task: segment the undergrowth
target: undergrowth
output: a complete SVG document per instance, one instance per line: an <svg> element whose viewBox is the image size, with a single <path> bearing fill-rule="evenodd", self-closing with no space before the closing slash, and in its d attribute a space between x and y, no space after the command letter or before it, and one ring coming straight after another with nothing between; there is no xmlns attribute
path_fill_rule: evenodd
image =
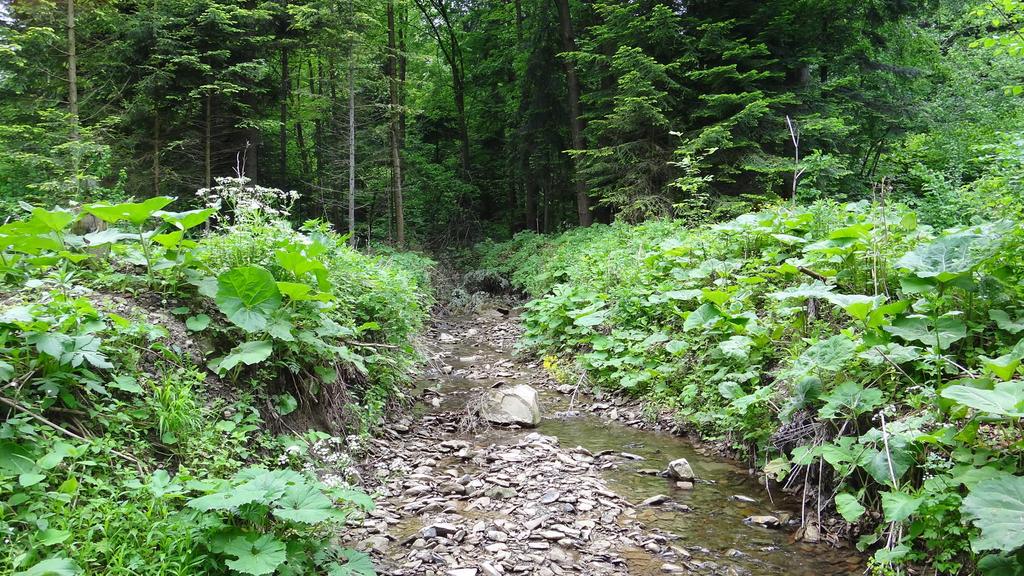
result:
<svg viewBox="0 0 1024 576"><path fill-rule="evenodd" d="M0 228L0 276L5 290L0 310L0 573L40 576L44 574L373 574L366 556L335 545L346 515L373 507L369 497L346 485L323 485L311 472L311 464L285 448L370 429L401 388L415 353L410 344L429 307L428 259L409 254L361 255L322 222L308 222L296 230L286 221L291 195L250 185L243 179L225 179L204 196L209 205L183 212L166 211L175 199L164 197L119 204L87 204L76 210L24 206L25 212Z"/></svg>
<svg viewBox="0 0 1024 576"><path fill-rule="evenodd" d="M913 211L889 204L820 202L804 207L785 205L718 224L690 228L679 222L594 226L551 237L524 232L505 244L480 244L481 268L502 274L534 299L526 306L523 346L564 359L595 386L634 394L671 408L701 436L727 442L770 477L804 493L810 502L802 519L807 540L824 533L818 506L837 511L849 524L844 528L862 550L873 550L872 567L879 574L922 563L941 574L1021 574L1024 541L1021 418L1024 414L1022 261L1024 236L1018 220L996 220L941 230L920 223Z"/></svg>

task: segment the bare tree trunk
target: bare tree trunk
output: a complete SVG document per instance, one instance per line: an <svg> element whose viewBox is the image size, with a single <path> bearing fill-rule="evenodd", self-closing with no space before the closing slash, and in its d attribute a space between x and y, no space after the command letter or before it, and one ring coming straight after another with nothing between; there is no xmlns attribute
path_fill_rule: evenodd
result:
<svg viewBox="0 0 1024 576"><path fill-rule="evenodd" d="M205 109L204 146L204 176L205 188L209 189L212 185L212 91L206 90Z"/></svg>
<svg viewBox="0 0 1024 576"><path fill-rule="evenodd" d="M77 77L77 63L75 21L75 9L74 0L67 0L67 25L68 57L67 61L68 71L68 105L71 125L70 132L70 139L76 144L71 151L71 158L74 188L77 195L79 188L80 150L76 143L80 140Z"/></svg>
<svg viewBox="0 0 1024 576"><path fill-rule="evenodd" d="M278 181L280 189L286 189L288 185L287 172L287 154L288 132L287 128L288 114L288 98L291 91L291 82L289 72L289 56L288 49L282 45L280 57L281 70L280 99L279 154L279 169Z"/></svg>
<svg viewBox="0 0 1024 576"><path fill-rule="evenodd" d="M348 223L349 243L352 247L356 247L355 226L355 110L354 77L354 54L350 46L348 68L348 117L349 131L348 135L349 155L349 180L348 203Z"/></svg>
<svg viewBox="0 0 1024 576"><path fill-rule="evenodd" d="M389 79L390 119L390 142L393 179L393 187L397 245L401 248L405 247L404 203L403 197L400 147L401 143L401 131L399 90L399 69L396 39L394 4L393 0L388 0L387 5L388 39L388 61L387 70Z"/></svg>
<svg viewBox="0 0 1024 576"><path fill-rule="evenodd" d="M564 65L568 90L570 130L573 149L582 150L584 146L582 134L582 121L581 117L579 84L574 64L567 58ZM590 200L587 194L586 184L580 173L578 162L574 161L574 179L576 200L579 222L581 226L588 226L592 224L593 218L590 208ZM576 49L568 0L556 0L561 24L563 51L575 53Z"/></svg>
<svg viewBox="0 0 1024 576"><path fill-rule="evenodd" d="M537 185L535 180L527 174L525 180L525 205L526 227L528 230L539 231L537 212Z"/></svg>
<svg viewBox="0 0 1024 576"><path fill-rule="evenodd" d="M160 115L159 110L154 109L154 121L153 130L152 171L154 196L160 196L160 173L161 169L160 164L160 138L161 134L160 129Z"/></svg>

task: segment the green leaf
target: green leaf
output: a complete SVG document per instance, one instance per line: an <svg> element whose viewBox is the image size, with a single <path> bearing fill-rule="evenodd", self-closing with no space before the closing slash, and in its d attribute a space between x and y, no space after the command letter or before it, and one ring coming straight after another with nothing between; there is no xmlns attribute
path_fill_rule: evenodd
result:
<svg viewBox="0 0 1024 576"><path fill-rule="evenodd" d="M38 207L34 207L31 212L30 225L39 225L51 232L59 232L65 229L77 216L70 211L62 209L48 210Z"/></svg>
<svg viewBox="0 0 1024 576"><path fill-rule="evenodd" d="M977 566L983 576L1024 576L1024 565L1021 564L1014 555L994 554L990 554L981 559L978 563Z"/></svg>
<svg viewBox="0 0 1024 576"><path fill-rule="evenodd" d="M1003 355L997 358L989 358L984 356L980 356L984 368L999 378L1004 381L1010 380L1014 375L1022 360L1019 355L1011 353Z"/></svg>
<svg viewBox="0 0 1024 576"><path fill-rule="evenodd" d="M113 205L99 203L87 204L82 207L83 211L87 212L108 223L114 223L124 220L138 226L175 200L171 197L160 196L148 199L140 203L125 203Z"/></svg>
<svg viewBox="0 0 1024 576"><path fill-rule="evenodd" d="M940 282L946 283L972 270L994 254L1001 240L1001 235L998 230L992 229L982 232L966 231L948 235L920 245L897 261L896 266L907 269L920 278L934 278Z"/></svg>
<svg viewBox="0 0 1024 576"><path fill-rule="evenodd" d="M4 470L11 474L21 474L34 472L37 468L35 462L36 458L28 448L12 441L0 441L0 469Z"/></svg>
<svg viewBox="0 0 1024 576"><path fill-rule="evenodd" d="M45 475L40 474L36 473L21 473L18 478L19 484L23 487L29 487L37 484L45 480Z"/></svg>
<svg viewBox="0 0 1024 576"><path fill-rule="evenodd" d="M269 358L273 351L273 344L269 341L250 341L239 345L232 349L229 354L222 359L218 366L218 371L228 371L234 368L240 364L251 365L259 363Z"/></svg>
<svg viewBox="0 0 1024 576"><path fill-rule="evenodd" d="M237 536L228 542L224 548L224 554L236 557L226 562L227 566L237 572L257 576L273 573L287 559L286 545L271 535L248 534L248 535Z"/></svg>
<svg viewBox="0 0 1024 576"><path fill-rule="evenodd" d="M109 387L113 388L134 394L140 394L144 392L144 389L140 386L135 378L129 375L120 375L114 377L112 381L108 383Z"/></svg>
<svg viewBox="0 0 1024 576"><path fill-rule="evenodd" d="M159 216L165 221L182 231L186 231L207 221L217 210L213 208L207 208L183 212L160 212Z"/></svg>
<svg viewBox="0 0 1024 576"><path fill-rule="evenodd" d="M296 410L298 406L298 401L290 394L287 393L274 396L274 407L278 414L282 416L288 415Z"/></svg>
<svg viewBox="0 0 1024 576"><path fill-rule="evenodd" d="M837 511L841 514L846 521L852 523L856 522L866 511L865 507L861 505L857 498L851 494L841 493L836 496L835 501Z"/></svg>
<svg viewBox="0 0 1024 576"><path fill-rule="evenodd" d="M1010 318L1009 314L1003 310L995 309L990 309L988 313L990 319L996 322L997 327L1012 334L1016 334L1024 330L1024 318L1014 320Z"/></svg>
<svg viewBox="0 0 1024 576"><path fill-rule="evenodd" d="M340 554L347 560L343 563L339 562L330 562L326 566L328 576L377 576L371 558L363 553L351 550L343 549Z"/></svg>
<svg viewBox="0 0 1024 576"><path fill-rule="evenodd" d="M854 357L857 344L845 335L835 335L823 341L818 342L806 349L796 361L796 366L804 371L821 370L832 372L839 372Z"/></svg>
<svg viewBox="0 0 1024 576"><path fill-rule="evenodd" d="M262 501L265 496L266 492L257 488L244 485L237 487L224 487L223 490L192 499L187 502L188 507L205 512L213 510L232 510L246 504Z"/></svg>
<svg viewBox="0 0 1024 576"><path fill-rule="evenodd" d="M891 491L881 493L883 510L886 522L901 522L914 513L924 501L924 497L917 497L898 491Z"/></svg>
<svg viewBox="0 0 1024 576"><path fill-rule="evenodd" d="M953 343L966 337L966 325L958 318L954 316L944 316L938 319L934 327L933 327L929 318L922 316L910 316L895 320L890 326L884 326L884 330L908 341L920 342L930 348L937 346L942 350L946 350Z"/></svg>
<svg viewBox="0 0 1024 576"><path fill-rule="evenodd" d="M721 319L723 315L715 305L710 303L705 303L688 314L684 323L684 331L689 331L696 328L706 329L711 327Z"/></svg>
<svg viewBox="0 0 1024 576"><path fill-rule="evenodd" d="M1008 476L980 482L975 486L964 500L961 509L965 518L972 521L981 530L981 534L971 542L974 551L995 550L1010 552L1024 546L1024 477L1016 476Z"/></svg>
<svg viewBox="0 0 1024 576"><path fill-rule="evenodd" d="M744 360L748 359L753 343L752 339L746 336L741 335L737 335L731 337L723 342L719 343L719 348L724 355L735 360Z"/></svg>
<svg viewBox="0 0 1024 576"><path fill-rule="evenodd" d="M724 381L719 384L718 388L719 392L724 398L732 400L745 396L746 394L745 390L737 383L729 381Z"/></svg>
<svg viewBox="0 0 1024 576"><path fill-rule="evenodd" d="M288 488L277 503L277 507L273 509L274 516L283 519L308 524L316 524L324 521L334 516L334 512L331 500L318 489L308 484L301 484Z"/></svg>
<svg viewBox="0 0 1024 576"><path fill-rule="evenodd" d="M195 332L199 332L205 330L209 325L211 320L209 316L205 314L198 314L198 315L188 317L185 323L188 330Z"/></svg>
<svg viewBox="0 0 1024 576"><path fill-rule="evenodd" d="M1017 381L995 383L994 389L990 390L961 385L955 385L949 386L940 392L941 396L973 409L992 414L1013 417L1024 417L1024 413L1019 406L1024 400L1024 382Z"/></svg>
<svg viewBox="0 0 1024 576"><path fill-rule="evenodd" d="M282 282L278 281L277 286L282 295L296 301L304 301L313 299L312 293L314 289L307 284L292 282Z"/></svg>
<svg viewBox="0 0 1024 576"><path fill-rule="evenodd" d="M769 294L770 297L780 300L792 298L798 298L803 299L810 298L825 299L830 297L834 286L825 284L821 282L816 282L805 284Z"/></svg>
<svg viewBox="0 0 1024 576"><path fill-rule="evenodd" d="M226 315L231 322L249 332L257 332L265 328L272 313L281 307L282 297L272 274L266 269L259 267L238 267L221 274L217 279L218 288L215 300L219 309Z"/></svg>
<svg viewBox="0 0 1024 576"><path fill-rule="evenodd" d="M856 417L881 405L883 394L880 390L873 388L865 389L859 382L845 381L829 393L820 398L827 403L820 409L820 415L827 419Z"/></svg>
<svg viewBox="0 0 1024 576"><path fill-rule="evenodd" d="M63 543L71 537L71 532L66 530L59 530L50 528L48 529L39 531L36 536L36 541L43 546L53 546Z"/></svg>
<svg viewBox="0 0 1024 576"><path fill-rule="evenodd" d="M71 560L63 558L49 558L38 563L27 570L14 573L14 576L75 576L81 573L81 570L76 563Z"/></svg>

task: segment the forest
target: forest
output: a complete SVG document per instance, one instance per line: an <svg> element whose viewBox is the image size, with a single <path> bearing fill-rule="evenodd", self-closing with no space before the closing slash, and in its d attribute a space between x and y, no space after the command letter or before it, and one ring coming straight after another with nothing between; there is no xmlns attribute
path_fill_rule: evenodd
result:
<svg viewBox="0 0 1024 576"><path fill-rule="evenodd" d="M1024 0L0 0L0 576L251 574L506 576L706 574L737 576L851 574L1024 576Z"/></svg>

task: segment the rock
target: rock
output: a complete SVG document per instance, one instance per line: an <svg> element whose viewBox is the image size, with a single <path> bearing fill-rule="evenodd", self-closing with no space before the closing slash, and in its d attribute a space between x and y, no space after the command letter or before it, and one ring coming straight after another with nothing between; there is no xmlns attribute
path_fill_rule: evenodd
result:
<svg viewBox="0 0 1024 576"><path fill-rule="evenodd" d="M490 422L500 424L515 424L532 427L540 424L541 414L537 391L529 385L520 384L509 388L500 388L487 390L484 394L479 411L482 418Z"/></svg>
<svg viewBox="0 0 1024 576"><path fill-rule="evenodd" d="M669 563L666 563L661 566L661 571L667 573L682 573L686 570L681 566Z"/></svg>
<svg viewBox="0 0 1024 576"><path fill-rule="evenodd" d="M501 576L501 574L493 565L488 562L484 562L480 564L480 569L483 575L484 576Z"/></svg>
<svg viewBox="0 0 1024 576"><path fill-rule="evenodd" d="M693 482L689 481L679 481L674 484L678 489L685 490L693 490L694 486Z"/></svg>
<svg viewBox="0 0 1024 576"><path fill-rule="evenodd" d="M432 538L440 536L451 536L459 531L458 527L448 523L437 523L425 528L420 532L420 536L424 538Z"/></svg>
<svg viewBox="0 0 1024 576"><path fill-rule="evenodd" d="M744 519L744 523L756 525L768 528L777 528L781 526L781 522L777 517L769 515L753 515Z"/></svg>
<svg viewBox="0 0 1024 576"><path fill-rule="evenodd" d="M668 496L663 494L659 494L646 499L640 503L640 506L655 506L663 504L670 501L672 499Z"/></svg>
<svg viewBox="0 0 1024 576"><path fill-rule="evenodd" d="M695 479L695 475L690 464L686 458L679 458L669 463L668 468L668 475L676 480L691 481Z"/></svg>
<svg viewBox="0 0 1024 576"><path fill-rule="evenodd" d="M459 569L455 569L449 570L446 573L447 576L477 576L478 572L477 568L463 568Z"/></svg>
<svg viewBox="0 0 1024 576"><path fill-rule="evenodd" d="M745 503L757 503L757 499L743 495L733 495L731 498L732 500Z"/></svg>
<svg viewBox="0 0 1024 576"><path fill-rule="evenodd" d="M551 490L546 492L541 496L540 501L541 504L549 504L553 503L558 500L561 494L558 490Z"/></svg>

